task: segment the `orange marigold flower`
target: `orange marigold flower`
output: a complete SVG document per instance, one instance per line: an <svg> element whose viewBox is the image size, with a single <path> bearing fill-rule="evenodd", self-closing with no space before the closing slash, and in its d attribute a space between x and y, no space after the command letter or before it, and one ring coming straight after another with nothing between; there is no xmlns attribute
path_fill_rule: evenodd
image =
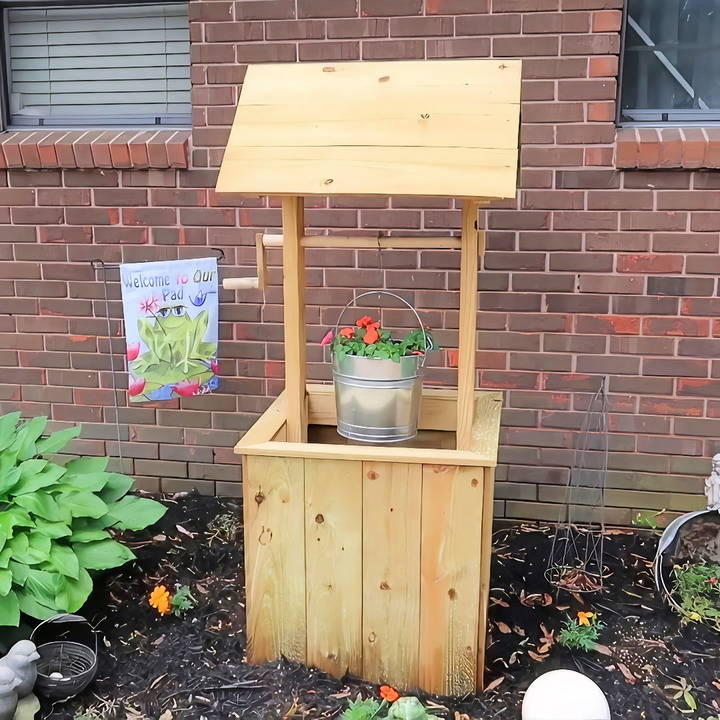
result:
<svg viewBox="0 0 720 720"><path fill-rule="evenodd" d="M367 326L365 334L363 340L366 344L370 345L376 343L379 339L379 333L378 331L379 325L378 321Z"/></svg>
<svg viewBox="0 0 720 720"><path fill-rule="evenodd" d="M594 613L590 612L578 612L577 616L578 618L578 623L581 625L588 626L591 624L591 620L594 616Z"/></svg>
<svg viewBox="0 0 720 720"><path fill-rule="evenodd" d="M370 326L374 322L372 316L362 316L356 323L357 326L363 328Z"/></svg>
<svg viewBox="0 0 720 720"><path fill-rule="evenodd" d="M399 692L391 686L387 685L382 685L379 689L379 693L381 698L386 701L392 703L396 701L400 696Z"/></svg>
<svg viewBox="0 0 720 720"><path fill-rule="evenodd" d="M154 588L149 597L149 602L150 606L156 609L158 613L162 616L170 613L170 593L164 585L159 585Z"/></svg>
<svg viewBox="0 0 720 720"><path fill-rule="evenodd" d="M354 328L350 327L345 327L340 330L339 334L347 339L352 339L354 336L355 331Z"/></svg>
<svg viewBox="0 0 720 720"><path fill-rule="evenodd" d="M717 584L718 584L718 578L716 577L710 577L707 582L714 585Z"/></svg>

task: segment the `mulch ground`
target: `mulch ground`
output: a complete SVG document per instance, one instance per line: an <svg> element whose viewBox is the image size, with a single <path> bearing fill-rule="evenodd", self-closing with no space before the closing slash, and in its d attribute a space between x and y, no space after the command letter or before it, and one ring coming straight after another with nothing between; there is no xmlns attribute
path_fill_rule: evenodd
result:
<svg viewBox="0 0 720 720"><path fill-rule="evenodd" d="M245 663L243 572L239 506L228 500L190 495L165 499L170 510L157 526L132 536L138 561L100 579L83 613L101 633L99 674L93 685L68 703L44 706L46 720L192 720L338 718L350 696L377 694L376 687L349 679L341 681L294 663L279 661L255 668ZM540 673L559 668L577 669L595 680L607 695L615 718L630 720L665 720L684 717L707 718L720 714L720 644L716 633L700 625L683 626L655 595L651 566L658 535L650 532L615 531L605 538L606 585L604 592L583 596L555 590L544 577L552 536L550 528L519 526L497 531L494 542L487 677L493 689L481 695L457 699L421 697L439 717L460 720L518 719L524 690ZM567 615L593 608L607 625L602 635L603 652L570 652L553 641ZM183 618L161 617L146 603L149 590L160 583L190 585L198 605ZM669 686L684 682L699 707L695 713L683 714L690 708ZM225 518L225 530L217 530L217 517Z"/></svg>

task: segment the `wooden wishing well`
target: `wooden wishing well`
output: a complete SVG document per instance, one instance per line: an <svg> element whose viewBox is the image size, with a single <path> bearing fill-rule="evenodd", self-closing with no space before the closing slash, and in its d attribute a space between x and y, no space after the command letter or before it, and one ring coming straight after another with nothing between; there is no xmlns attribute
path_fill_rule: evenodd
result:
<svg viewBox="0 0 720 720"><path fill-rule="evenodd" d="M477 227L478 207L491 199L514 197L516 189L521 62L504 60L446 60L434 61L255 65L248 70L217 185L217 191L282 197L282 236L257 236L258 278L225 281L228 288L265 286L265 247L283 247L285 390L235 446L243 461L248 658L254 664L285 656L342 677L345 673L403 688L458 695L482 688L490 566L493 489L502 394L476 390L477 273L486 241ZM304 252L307 247L454 249L461 253L458 370L457 389L424 389L418 438L401 446L349 444L332 430L336 423L332 386L306 383L306 354ZM344 237L307 235L303 216L303 195L443 195L462 198L462 229L459 237Z"/></svg>

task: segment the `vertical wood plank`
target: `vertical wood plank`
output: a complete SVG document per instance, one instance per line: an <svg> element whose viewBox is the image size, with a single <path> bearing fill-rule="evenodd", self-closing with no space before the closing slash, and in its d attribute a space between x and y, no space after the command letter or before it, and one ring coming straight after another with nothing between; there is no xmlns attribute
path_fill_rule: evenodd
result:
<svg viewBox="0 0 720 720"><path fill-rule="evenodd" d="M362 465L360 461L305 459L306 504L305 511L306 533L305 537L307 570L306 575L308 663L337 677L341 677L347 672L359 676L362 668Z"/></svg>
<svg viewBox="0 0 720 720"><path fill-rule="evenodd" d="M378 683L387 683L404 690L415 690L418 686L420 599L420 568L422 465L406 463L378 463L364 462L363 467L363 673L363 679Z"/></svg>
<svg viewBox="0 0 720 720"><path fill-rule="evenodd" d="M467 199L463 200L461 225L462 229L461 240L462 244L461 255L458 363L457 445L457 450L469 450L471 443L476 368L476 318L478 306L477 295L477 285L479 241L477 226L478 204L476 200Z"/></svg>
<svg viewBox="0 0 720 720"><path fill-rule="evenodd" d="M423 465L420 642L420 686L424 690L445 695L461 695L475 690L477 671L477 656L480 573L479 551L482 534L484 485L482 468Z"/></svg>
<svg viewBox="0 0 720 720"><path fill-rule="evenodd" d="M245 470L243 482L248 659L254 665L283 656L302 662L306 660L305 558L304 545L304 471L302 459L250 456L245 458Z"/></svg>
<svg viewBox="0 0 720 720"><path fill-rule="evenodd" d="M305 280L304 253L301 242L304 231L304 206L302 197L282 197L283 246L283 278L285 373L285 386L288 402L287 438L289 442L307 442L307 419L305 401L306 375L306 339L304 294Z"/></svg>
<svg viewBox="0 0 720 720"><path fill-rule="evenodd" d="M494 486L495 468L484 468L483 479L484 493L483 497L482 536L480 549L481 557L478 637L477 687L481 691L484 687L485 656L487 637L487 623L491 577Z"/></svg>

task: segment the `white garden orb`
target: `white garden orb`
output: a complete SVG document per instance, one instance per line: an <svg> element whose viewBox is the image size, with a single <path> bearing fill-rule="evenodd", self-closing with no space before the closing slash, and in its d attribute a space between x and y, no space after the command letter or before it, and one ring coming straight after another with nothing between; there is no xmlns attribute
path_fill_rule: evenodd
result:
<svg viewBox="0 0 720 720"><path fill-rule="evenodd" d="M548 672L537 678L530 686L525 695L522 706L522 720L611 720L610 708L604 694L594 681L582 674L571 670L561 669Z"/></svg>

